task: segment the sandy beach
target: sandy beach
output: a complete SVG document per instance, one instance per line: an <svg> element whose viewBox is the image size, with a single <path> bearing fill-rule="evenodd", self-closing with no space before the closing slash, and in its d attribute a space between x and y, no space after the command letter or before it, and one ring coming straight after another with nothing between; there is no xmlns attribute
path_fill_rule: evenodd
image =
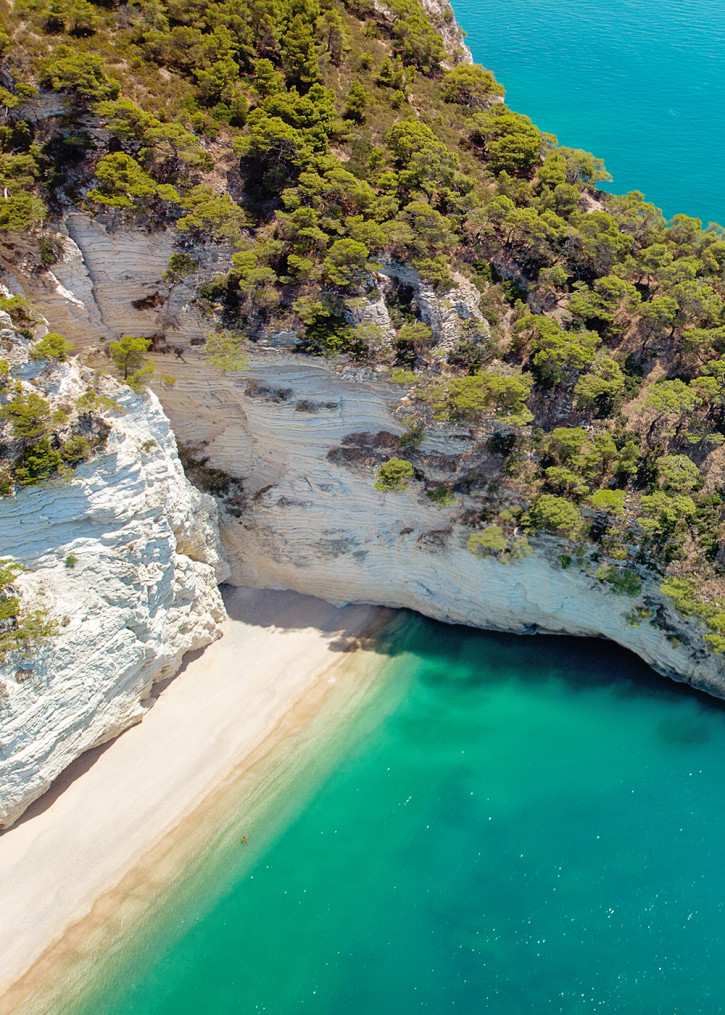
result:
<svg viewBox="0 0 725 1015"><path fill-rule="evenodd" d="M0 1013L17 1012L60 956L68 940L81 938L84 923L98 910L104 895L133 883L133 872L229 779L260 755L271 740L278 742L313 716L336 678L334 671L354 658L359 635L383 627L391 612L365 606L333 607L323 601L299 594L231 588L225 597L229 616L221 639L186 661L181 673L165 687L144 721L111 743L80 758L49 792L29 809L18 824L0 837Z"/></svg>

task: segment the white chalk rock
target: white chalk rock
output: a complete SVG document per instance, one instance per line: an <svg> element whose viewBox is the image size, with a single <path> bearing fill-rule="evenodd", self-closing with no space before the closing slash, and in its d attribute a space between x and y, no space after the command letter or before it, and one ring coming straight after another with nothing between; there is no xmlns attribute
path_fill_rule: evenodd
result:
<svg viewBox="0 0 725 1015"><path fill-rule="evenodd" d="M144 716L153 683L174 675L185 652L204 646L218 636L225 613L217 585L229 572L221 557L214 500L191 486L183 474L167 417L154 394L133 395L120 396L128 412L116 415L106 446L98 456L77 468L69 482L54 481L0 499L0 557L12 557L28 569L17 580L22 602L59 620L58 634L45 641L27 660L16 651L0 665L0 827L8 825L82 752L113 737ZM77 394L84 390L75 364L58 366L60 394Z"/></svg>

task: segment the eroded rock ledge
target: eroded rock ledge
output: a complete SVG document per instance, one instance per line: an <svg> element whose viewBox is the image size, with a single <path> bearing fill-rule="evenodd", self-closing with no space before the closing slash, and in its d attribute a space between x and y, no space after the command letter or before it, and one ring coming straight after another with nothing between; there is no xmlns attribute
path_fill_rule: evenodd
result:
<svg viewBox="0 0 725 1015"><path fill-rule="evenodd" d="M373 487L377 463L389 456L404 427L396 415L401 389L387 381L361 378L359 371L339 373L324 361L269 354L254 359L247 374L213 379L203 362L175 365L177 384L164 400L179 441L208 456L211 463L241 481L246 495L240 516L225 511L220 520L234 583L288 589L322 596L333 602L365 602L409 608L440 620L525 634L543 632L606 637L635 652L660 673L725 698L725 673L720 658L706 650L699 625L676 614L655 580L646 578L639 596L618 595L575 563L563 568L559 558L573 548L552 535L533 536L534 553L520 561L480 560L465 548L471 530L455 523L468 506L480 506L480 498L460 492L453 507L439 507L426 496L420 481L401 493L381 493ZM487 438L443 427L428 435L420 448L434 481L448 477L467 460L475 470L485 464ZM632 613L639 605L652 616L633 627Z"/></svg>

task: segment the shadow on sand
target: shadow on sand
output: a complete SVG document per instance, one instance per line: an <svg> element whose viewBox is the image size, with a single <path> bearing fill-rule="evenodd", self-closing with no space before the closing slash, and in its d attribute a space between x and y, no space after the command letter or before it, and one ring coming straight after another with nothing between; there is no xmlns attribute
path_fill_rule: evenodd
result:
<svg viewBox="0 0 725 1015"><path fill-rule="evenodd" d="M698 714L713 710L725 711L725 702L660 675L631 652L607 640L554 635L525 636L479 630L456 624L445 624L408 611L378 607L373 621L358 635L349 633L362 609L360 605L334 606L317 598L290 591L246 589L223 585L221 589L229 619L268 629L300 630L312 627L329 636L330 650L347 653L360 649L393 658L408 652L424 656L429 664L420 679L430 686L455 683L462 691L514 681L543 684L553 679L564 680L570 689L581 692L591 689L608 689L619 697L680 699L699 704ZM15 828L47 810L74 780L87 773L117 738L89 750L71 763L11 827ZM673 742L698 742L706 735L693 715L673 720L662 729L662 737ZM203 648L185 654L179 672L154 684L149 695L154 700L204 652ZM0 835L7 834L12 828L0 831Z"/></svg>

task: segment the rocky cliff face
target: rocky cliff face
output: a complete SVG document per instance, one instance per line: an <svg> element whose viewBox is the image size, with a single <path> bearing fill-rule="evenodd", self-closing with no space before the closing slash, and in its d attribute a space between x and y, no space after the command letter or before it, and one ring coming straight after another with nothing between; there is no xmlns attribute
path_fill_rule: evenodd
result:
<svg viewBox="0 0 725 1015"><path fill-rule="evenodd" d="M83 213L70 212L58 226L63 251L57 262L45 270L39 270L33 260L18 255L5 259L0 279L9 292L28 295L56 330L62 332L79 344L92 345L102 339L112 339L129 332L147 337L157 336L168 344L188 344L202 339L205 330L203 318L190 302L200 282L228 269L231 253L224 245L209 244L195 248L193 252L199 263L199 271L191 277L172 284L163 279L171 254L180 250L178 232L162 228L150 233L135 228L114 226L100 218L95 220Z"/></svg>
<svg viewBox="0 0 725 1015"><path fill-rule="evenodd" d="M453 65L460 63L473 63L473 58L471 53L465 42L465 34L456 21L452 7L446 0L421 0L422 7L443 39L446 50L449 55L449 62Z"/></svg>
<svg viewBox="0 0 725 1015"><path fill-rule="evenodd" d="M400 451L402 391L379 372L339 366L271 347L258 350L247 372L225 376L207 366L196 346L202 342L206 324L190 301L191 282L171 288L162 277L174 245L170 234L116 230L71 214L63 259L46 273L26 271L18 260L1 278L9 289L28 292L38 307L86 353L122 333L154 335L160 348L176 346L181 356L165 355L161 372L177 376L176 386L158 391L174 431L155 396L123 396L126 414L116 417L104 452L77 470L72 482L33 488L0 501L1 555L12 556L29 568L19 579L24 599L56 614L61 627L29 664L16 657L2 670L0 686L0 825L11 823L76 756L142 718L153 682L175 673L183 653L215 638L224 612L215 584L229 575L220 559L215 502L186 481L176 453L174 433L189 458L235 479L232 510L221 509L221 533L233 583L298 590L339 602L369 602L413 609L440 620L522 633L551 632L608 637L635 652L661 673L725 698L725 674L718 657L706 651L698 625L673 613L654 582L646 582L639 597L619 596L575 563L562 569L559 556L571 549L551 536L536 536L532 555L513 563L478 559L465 548L469 529L457 523L467 510L480 510L480 496L459 492L452 506L436 506L417 480L403 493L381 493L373 486L379 462ZM463 280L442 301L406 267L390 263L373 279L369 299L350 306L350 320L378 323L384 341L389 329L384 291L391 281L413 289L418 310L443 348L456 338L461 322L477 315L476 295ZM419 451L429 486L468 468L485 477L489 464L485 433L440 427L427 435ZM214 245L193 252L207 278L224 268L229 251ZM80 388L79 368L60 365L52 381L60 395Z"/></svg>
<svg viewBox="0 0 725 1015"><path fill-rule="evenodd" d="M151 234L128 227L116 227L76 211L67 215L63 223L62 253L56 264L42 272L18 259L6 263L0 281L11 293L28 294L50 322L77 344L87 348L127 333L156 338L156 348L185 347L201 344L212 327L192 301L200 283L229 270L232 250L222 244L198 244L190 249L200 269L191 277L172 284L163 279L171 253L178 252L178 233L161 229ZM452 289L443 298L411 267L388 259L369 279L369 293L364 300L348 300L347 316L350 323L375 323L389 339L394 333L384 297L394 283L413 291L421 319L432 328L444 349L458 338L461 320L483 320L478 306L480 294L469 280L454 272Z"/></svg>
<svg viewBox="0 0 725 1015"><path fill-rule="evenodd" d="M415 482L405 493L380 493L373 488L378 462L399 451L401 390L379 373L338 369L329 363L270 349L255 356L248 373L226 376L210 369L192 347L203 326L192 307L182 305L172 314L174 340L184 343L183 359L165 356L162 368L177 377L175 388L159 392L177 437L191 457L240 480L244 493L242 508L222 515L222 531L235 583L294 589L340 602L363 601L410 608L439 619L523 633L543 631L608 637L637 653L660 672L725 697L725 675L718 659L705 649L697 624L673 613L654 582L646 583L639 598L622 597L575 565L562 569L558 557L572 549L553 537L537 536L534 553L523 561L506 564L479 560L464 548L469 530L453 523L469 508L480 508L480 499L459 495L451 507L436 506ZM68 297L55 290L51 300L83 303L86 315L70 336L87 343L107 334L91 320L115 321L117 332L156 333L169 318L169 304L159 301L150 318L141 298L158 290L162 259L142 236L108 231L96 249L92 241L96 228L78 217L74 230L83 256L74 277L85 280L94 301L87 307L66 266L55 273L66 280ZM414 289L419 310L443 347L455 337L460 322L477 314L475 296L463 282L442 300L420 283L410 268L392 264L382 267L368 300L351 308L351 320L376 322L386 332L385 286L391 277ZM439 427L422 445L428 479L444 483L463 462L486 474L486 435ZM653 615L639 622L631 616L637 607ZM43 298L36 282L35 298Z"/></svg>
<svg viewBox="0 0 725 1015"><path fill-rule="evenodd" d="M460 63L473 63L473 57L465 42L465 34L456 21L453 10L448 0L421 0L421 5L431 22L442 38L448 56L446 63L450 66L454 66ZM394 17L384 0L373 0L376 10L388 15L393 21Z"/></svg>
<svg viewBox="0 0 725 1015"><path fill-rule="evenodd" d="M214 500L191 486L181 468L169 423L155 395L136 396L127 391L118 395L125 411L112 413L110 432L103 450L64 481L55 481L0 498L0 557L12 557L26 568L16 581L24 607L40 609L58 622L58 634L46 640L27 657L15 650L0 665L0 827L10 824L82 752L111 738L143 717L154 682L174 675L185 652L205 645L218 636L225 611L216 585L228 575L221 558ZM43 396L68 402L87 389L89 372L67 363L48 367L28 364L13 371L27 381L43 371Z"/></svg>
<svg viewBox="0 0 725 1015"><path fill-rule="evenodd" d="M373 376L363 380L359 372L338 373L325 362L270 355L253 360L248 374L211 381L202 364L177 365L178 382L165 403L179 441L243 482L246 496L240 518L228 513L222 517L222 534L231 563L233 583L298 590L337 602L370 602L413 609L440 620L528 634L543 632L607 637L634 651L661 673L725 698L725 674L717 657L706 651L697 625L673 613L654 582L646 582L639 596L618 595L575 563L563 568L558 556L572 549L552 536L535 536L533 554L520 561L480 560L465 548L469 529L454 523L467 508L481 501L459 493L454 504L443 508L427 498L419 481L401 493L379 492L374 486L377 464L397 451L403 426L396 416L401 390ZM486 437L442 428L427 437L419 450L434 481L443 481L464 459L479 469L486 459ZM632 615L639 607L652 615L640 621Z"/></svg>

